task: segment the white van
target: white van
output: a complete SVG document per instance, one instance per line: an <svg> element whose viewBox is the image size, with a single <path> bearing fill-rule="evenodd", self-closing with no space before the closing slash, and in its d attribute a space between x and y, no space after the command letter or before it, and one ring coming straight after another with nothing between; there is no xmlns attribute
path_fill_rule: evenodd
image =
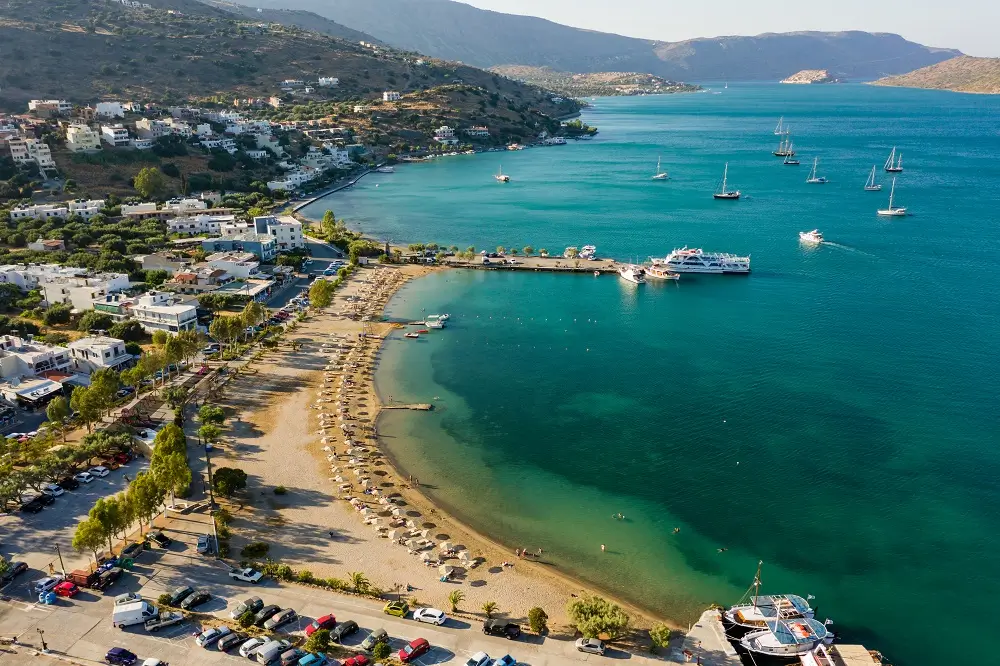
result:
<svg viewBox="0 0 1000 666"><path fill-rule="evenodd" d="M281 654L287 650L291 646L289 641L285 640L272 640L258 648L255 654L257 662L264 665L268 664L279 659Z"/></svg>
<svg viewBox="0 0 1000 666"><path fill-rule="evenodd" d="M136 624L142 624L158 616L158 612L156 608L147 602L143 601L136 601L117 605L113 609L112 622L113 626L123 629L128 626Z"/></svg>

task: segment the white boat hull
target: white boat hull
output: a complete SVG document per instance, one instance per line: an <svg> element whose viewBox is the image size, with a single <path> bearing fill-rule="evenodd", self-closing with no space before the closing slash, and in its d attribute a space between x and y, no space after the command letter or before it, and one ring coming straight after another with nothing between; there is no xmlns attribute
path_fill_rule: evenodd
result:
<svg viewBox="0 0 1000 666"><path fill-rule="evenodd" d="M653 180L666 180L669 178L668 174L664 173L659 173L661 174L657 174L652 177Z"/></svg>
<svg viewBox="0 0 1000 666"><path fill-rule="evenodd" d="M750 274L750 268L741 266L723 267L690 266L670 264L665 264L670 271L677 273L725 274Z"/></svg>
<svg viewBox="0 0 1000 666"><path fill-rule="evenodd" d="M880 210L876 211L879 216L897 217L907 216L906 208L893 208L895 209Z"/></svg>

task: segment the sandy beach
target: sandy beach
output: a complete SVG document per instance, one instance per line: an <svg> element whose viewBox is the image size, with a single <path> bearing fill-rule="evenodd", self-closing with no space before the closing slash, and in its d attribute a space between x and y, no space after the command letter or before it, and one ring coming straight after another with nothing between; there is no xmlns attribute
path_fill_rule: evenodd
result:
<svg viewBox="0 0 1000 666"><path fill-rule="evenodd" d="M395 325L377 321L388 299L402 284L436 269L414 265L360 270L339 290L332 306L296 325L277 349L268 352L226 388L221 404L230 416L223 452L214 458L215 466L237 466L248 473L248 502L230 507L235 515L231 554L236 559L245 544L258 540L270 545L269 558L321 577L348 578L349 572L361 571L377 588L449 611L448 594L457 588L465 595L459 610L477 617L484 602L495 601L501 614L523 621L530 607L541 606L548 614L551 633L566 631L565 605L571 597L590 591L545 564L544 557L521 558L439 511L406 478L402 478L379 449L374 427L381 406L372 379L382 339ZM450 580L442 581L441 564L455 569ZM633 609L639 627L650 623ZM274 494L277 486L285 486L287 494Z"/></svg>

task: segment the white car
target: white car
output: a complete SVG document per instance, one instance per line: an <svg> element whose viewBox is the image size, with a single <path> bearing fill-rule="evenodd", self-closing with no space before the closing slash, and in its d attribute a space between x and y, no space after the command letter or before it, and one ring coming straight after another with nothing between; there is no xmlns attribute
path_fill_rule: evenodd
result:
<svg viewBox="0 0 1000 666"><path fill-rule="evenodd" d="M168 666L167 663L155 658L149 658L142 661L142 666Z"/></svg>
<svg viewBox="0 0 1000 666"><path fill-rule="evenodd" d="M248 658L252 658L257 649L268 642L269 642L269 639L259 637L255 637L248 640L241 645L239 649L239 654L243 657Z"/></svg>
<svg viewBox="0 0 1000 666"><path fill-rule="evenodd" d="M118 595L114 598L114 604L115 606L136 601L142 601L142 596L134 592L126 592L126 593Z"/></svg>
<svg viewBox="0 0 1000 666"><path fill-rule="evenodd" d="M61 496L65 492L63 488L56 484L50 483L42 487L42 493L56 497Z"/></svg>
<svg viewBox="0 0 1000 666"><path fill-rule="evenodd" d="M88 470L89 474L96 477L104 477L108 475L109 471L106 467L100 466L95 466Z"/></svg>
<svg viewBox="0 0 1000 666"><path fill-rule="evenodd" d="M196 644L200 647L206 648L218 641L222 637L230 634L232 630L227 626L223 625L217 627L211 628L199 634L196 639Z"/></svg>
<svg viewBox="0 0 1000 666"><path fill-rule="evenodd" d="M440 610L432 608L419 608L413 612L413 619L414 619L420 622L437 625L443 625L447 618L444 612Z"/></svg>
<svg viewBox="0 0 1000 666"><path fill-rule="evenodd" d="M580 638L575 642L576 650L593 654L603 655L605 651L604 643L600 640L593 638Z"/></svg>
<svg viewBox="0 0 1000 666"><path fill-rule="evenodd" d="M56 587L60 583L64 580L64 576L59 575L48 577L35 581L32 588L34 594L38 594L49 591Z"/></svg>
<svg viewBox="0 0 1000 666"><path fill-rule="evenodd" d="M238 569L233 568L229 572L229 576L234 579L255 584L260 581L263 576L261 572L257 571L252 568Z"/></svg>
<svg viewBox="0 0 1000 666"><path fill-rule="evenodd" d="M481 651L472 655L467 661L465 666L489 666L491 659L487 653Z"/></svg>
<svg viewBox="0 0 1000 666"><path fill-rule="evenodd" d="M73 478L79 482L84 483L91 483L94 479L93 475L88 472L84 471L74 475Z"/></svg>

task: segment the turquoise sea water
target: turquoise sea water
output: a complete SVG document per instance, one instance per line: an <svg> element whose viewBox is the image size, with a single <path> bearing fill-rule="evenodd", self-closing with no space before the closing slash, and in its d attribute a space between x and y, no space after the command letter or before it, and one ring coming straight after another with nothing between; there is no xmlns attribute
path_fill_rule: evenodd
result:
<svg viewBox="0 0 1000 666"><path fill-rule="evenodd" d="M898 664L951 663L992 655L992 606L1000 591L996 566L1000 535L1000 414L996 394L1000 335L998 207L1000 203L1000 99L858 86L737 85L720 94L597 100L583 118L602 130L595 140L561 147L446 159L364 179L354 190L328 198L310 211L317 218L328 206L373 236L460 245L564 248L593 242L602 255L645 258L684 244L753 255L751 277L684 276L678 284L633 286L613 277L451 271L409 284L390 302L389 315L408 320L425 312L451 312L449 328L418 340L390 339L376 376L382 396L438 404L435 413L386 413L379 426L394 457L456 515L511 546L542 547L555 565L634 602L680 620L689 620L709 602L734 603L763 559L765 591L814 594L820 619L831 617L834 631L883 651ZM881 164L894 144L904 153L896 200L914 215L889 221L874 216L889 195ZM785 167L771 155L778 115L790 124L802 167ZM731 184L749 196L738 202L715 202L710 196L728 159ZM798 245L797 232L819 227L830 242L811 250ZM867 194L861 187L873 163L887 191ZM829 185L804 184L814 154ZM500 160L514 182L500 187L491 178ZM650 181L658 153L672 180Z"/></svg>

